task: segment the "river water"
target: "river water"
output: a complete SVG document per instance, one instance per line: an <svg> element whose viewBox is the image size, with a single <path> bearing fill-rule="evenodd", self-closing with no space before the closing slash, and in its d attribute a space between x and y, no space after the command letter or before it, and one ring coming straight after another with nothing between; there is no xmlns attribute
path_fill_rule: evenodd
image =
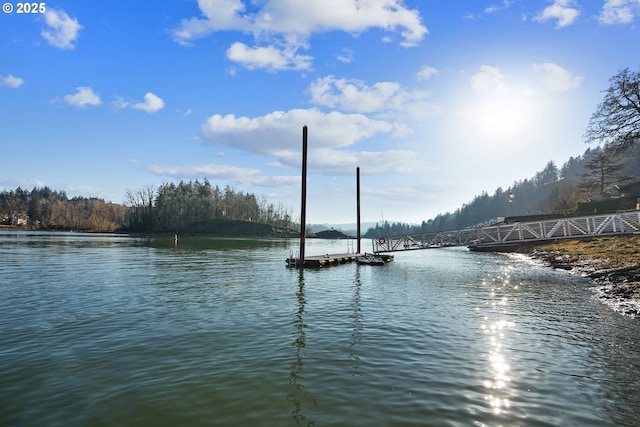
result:
<svg viewBox="0 0 640 427"><path fill-rule="evenodd" d="M299 248L297 240L243 240L183 237L175 247L170 239L70 233L0 232L0 426L372 426L640 426L640 322L620 315L598 301L590 281L540 266L523 257L470 252L461 247L397 253L394 261L382 267L343 265L317 270L286 269L285 259ZM347 241L307 240L306 255L347 252Z"/></svg>

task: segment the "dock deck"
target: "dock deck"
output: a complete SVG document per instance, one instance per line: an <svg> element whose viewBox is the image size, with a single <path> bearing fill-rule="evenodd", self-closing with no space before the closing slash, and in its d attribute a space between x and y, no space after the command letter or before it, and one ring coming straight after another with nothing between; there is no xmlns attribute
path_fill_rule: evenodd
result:
<svg viewBox="0 0 640 427"><path fill-rule="evenodd" d="M341 254L330 254L315 256L309 256L304 258L304 263L301 263L300 258L294 257L290 257L286 259L287 267L296 268L321 268L326 266L342 264L354 262L356 258L365 255L358 253L345 253ZM394 256L392 255L381 255L375 254L381 257L387 262L393 260Z"/></svg>

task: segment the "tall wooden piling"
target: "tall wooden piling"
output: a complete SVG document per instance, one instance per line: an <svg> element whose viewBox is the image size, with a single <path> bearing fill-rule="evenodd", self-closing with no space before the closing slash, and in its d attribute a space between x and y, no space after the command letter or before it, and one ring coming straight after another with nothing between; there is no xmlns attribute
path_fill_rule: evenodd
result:
<svg viewBox="0 0 640 427"><path fill-rule="evenodd" d="M300 252L299 261L301 265L304 265L305 259L305 248L306 226L306 195L307 173L307 126L303 125L302 156L302 177L301 200L301 213L300 236Z"/></svg>
<svg viewBox="0 0 640 427"><path fill-rule="evenodd" d="M357 204L357 249L356 253L361 254L361 218L360 195L360 170L359 165L356 169L356 182Z"/></svg>

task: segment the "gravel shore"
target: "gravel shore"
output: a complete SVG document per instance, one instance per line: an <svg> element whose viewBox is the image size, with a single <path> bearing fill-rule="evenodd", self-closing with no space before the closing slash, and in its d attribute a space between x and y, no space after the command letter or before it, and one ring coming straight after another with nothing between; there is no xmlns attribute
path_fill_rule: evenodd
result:
<svg viewBox="0 0 640 427"><path fill-rule="evenodd" d="M640 235L627 235L629 236L606 237L587 240L564 240L539 245L529 248L526 252L529 256L555 268L569 270L575 273L592 278L598 285L598 297L605 303L609 305L622 314L636 318L640 318Z"/></svg>

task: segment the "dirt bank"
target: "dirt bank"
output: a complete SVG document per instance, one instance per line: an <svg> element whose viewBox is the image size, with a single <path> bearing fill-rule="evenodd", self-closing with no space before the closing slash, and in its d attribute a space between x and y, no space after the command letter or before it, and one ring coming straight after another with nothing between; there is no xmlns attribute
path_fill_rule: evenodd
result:
<svg viewBox="0 0 640 427"><path fill-rule="evenodd" d="M568 270L594 279L598 284L598 297L621 313L640 319L640 234L630 236L606 237L588 240L563 240L536 246L528 250L529 255L553 267Z"/></svg>

